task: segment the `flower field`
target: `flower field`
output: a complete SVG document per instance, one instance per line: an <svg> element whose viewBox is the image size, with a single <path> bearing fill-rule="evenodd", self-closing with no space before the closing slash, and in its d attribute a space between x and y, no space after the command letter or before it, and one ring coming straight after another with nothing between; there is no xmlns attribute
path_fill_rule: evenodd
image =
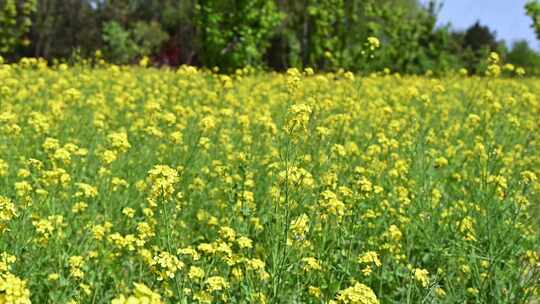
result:
<svg viewBox="0 0 540 304"><path fill-rule="evenodd" d="M538 206L540 202L540 80L529 78L466 77L457 75L440 78L380 74L362 78L346 72L314 74L311 70L265 73L244 69L229 77L189 67L172 70L117 66L87 67L47 66L42 62L28 59L19 64L0 65L0 303L362 303L528 303L540 297L540 251Z"/></svg>

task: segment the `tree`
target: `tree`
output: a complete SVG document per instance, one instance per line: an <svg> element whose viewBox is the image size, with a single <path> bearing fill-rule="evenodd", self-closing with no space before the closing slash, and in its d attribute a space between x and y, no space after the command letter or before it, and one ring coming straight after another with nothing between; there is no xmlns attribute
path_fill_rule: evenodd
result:
<svg viewBox="0 0 540 304"><path fill-rule="evenodd" d="M369 72L389 68L394 71L407 73L442 72L464 66L472 72L482 69L480 65L489 51L502 50L502 44L496 41L495 32L477 22L464 32L451 32L450 26L436 27L437 15L441 7L440 0L420 1L414 0L161 0L0 0L0 54L11 53L10 59L23 56L44 57L48 59L76 57L72 54L90 57L99 49L115 63L130 63L142 55L150 56L154 63L177 66L186 63L209 67L219 66L222 71L230 71L248 65L284 70L289 67L312 67L316 69L333 71L342 68L359 72ZM527 11L538 29L540 6L538 0L526 4ZM380 40L381 47L374 53L366 42L372 35ZM518 45L512 57L517 63L519 55L531 57L529 52L518 52L522 47ZM29 47L20 46L30 41Z"/></svg>
<svg viewBox="0 0 540 304"><path fill-rule="evenodd" d="M496 34L490 30L488 26L482 26L478 21L466 30L463 40L464 46L466 48L470 48L474 52L478 52L487 47L490 50L495 50L497 46Z"/></svg>
<svg viewBox="0 0 540 304"><path fill-rule="evenodd" d="M488 26L482 26L478 20L476 23L471 26L463 33L457 33L453 36L461 40L461 45L459 49L454 51L455 53L460 54L464 67L473 74L478 73L486 68L485 66L485 58L487 58L490 52L498 50L500 43L496 39L496 33L490 30Z"/></svg>
<svg viewBox="0 0 540 304"><path fill-rule="evenodd" d="M23 36L27 34L27 33L32 23L31 15L37 10L37 4L36 0L0 0L0 54L9 54L13 52L15 47L22 44L26 45L31 42Z"/></svg>
<svg viewBox="0 0 540 304"><path fill-rule="evenodd" d="M30 34L34 43L31 55L35 56L44 57L48 59L57 58L68 58L76 51L80 51L82 56L88 56L92 54L94 50L101 47L102 43L100 35L101 29L100 12L92 6L91 1L81 0L39 0L39 10L35 16L33 25Z"/></svg>
<svg viewBox="0 0 540 304"><path fill-rule="evenodd" d="M368 18L368 30L377 37L381 38L383 45L379 54L372 63L374 69L379 70L385 68L389 68L395 71L410 73L421 73L431 69L438 68L439 62L444 62L441 68L445 69L453 60L448 52L449 38L448 28L435 29L437 14L440 8L436 1L430 1L427 7L423 7L415 2L408 1L402 2L402 5L398 5L397 1L378 1L369 6L366 14Z"/></svg>
<svg viewBox="0 0 540 304"><path fill-rule="evenodd" d="M112 61L124 64L133 61L136 57L148 56L155 52L168 37L167 33L162 30L160 24L156 22L150 22L138 21L128 30L124 29L118 22L113 21L105 23L103 30L103 39L107 46L107 55Z"/></svg>
<svg viewBox="0 0 540 304"><path fill-rule="evenodd" d="M533 23L532 26L536 33L538 39L540 39L540 3L536 0L531 0L526 3L525 8L527 15L531 17Z"/></svg>
<svg viewBox="0 0 540 304"><path fill-rule="evenodd" d="M526 40L522 40L514 43L510 51L506 57L506 61L517 66L524 67L530 72L540 70L540 55L531 48Z"/></svg>
<svg viewBox="0 0 540 304"><path fill-rule="evenodd" d="M202 63L210 67L217 66L230 70L248 65L258 66L262 65L265 52L268 47L275 28L280 24L282 17L273 1L263 0L230 0L214 1L200 0L196 6L196 18L195 22L199 41Z"/></svg>
<svg viewBox="0 0 540 304"><path fill-rule="evenodd" d="M305 67L334 70L340 68L355 70L361 69L366 70L372 63L365 51L367 37L372 36L381 37L387 47L392 44L396 50L391 57L399 59L400 55L396 48L405 41L414 44L425 33L430 34L434 27L430 21L418 27L411 26L415 23L419 15L427 17L426 9L415 0L308 0L296 1L278 0L278 6L286 17L272 41L272 51L269 55L269 66L283 68L288 66ZM399 34L409 35L403 41L399 40ZM418 50L417 45L411 45L410 50ZM405 26L410 26L407 30L399 32ZM416 37L411 42L411 35ZM427 21L428 17L421 20Z"/></svg>

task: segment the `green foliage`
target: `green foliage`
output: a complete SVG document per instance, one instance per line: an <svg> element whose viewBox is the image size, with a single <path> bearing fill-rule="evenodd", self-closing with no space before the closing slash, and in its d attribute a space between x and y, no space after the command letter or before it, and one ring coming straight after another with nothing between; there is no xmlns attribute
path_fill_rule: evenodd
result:
<svg viewBox="0 0 540 304"><path fill-rule="evenodd" d="M307 14L304 21L307 24L310 37L301 37L306 49L304 56L306 65L322 68L339 66L343 59L343 51L345 47L345 41L343 41L345 13L345 1L341 0L328 0L318 1L310 0L307 9ZM301 34L306 35L305 31Z"/></svg>
<svg viewBox="0 0 540 304"><path fill-rule="evenodd" d="M538 39L540 39L540 3L536 0L531 0L526 3L525 8L527 15L530 16L533 22L532 26L536 33Z"/></svg>
<svg viewBox="0 0 540 304"><path fill-rule="evenodd" d="M526 67L529 74L533 73L535 74L540 72L540 54L531 49L527 41L523 40L524 41L519 41L513 44L511 51L507 54L506 58L507 62L515 65L521 67Z"/></svg>
<svg viewBox="0 0 540 304"><path fill-rule="evenodd" d="M28 44L27 40L22 38L28 31L32 23L31 15L37 10L37 0L31 0L20 1L12 0L0 0L0 54L4 54L11 53L18 44Z"/></svg>
<svg viewBox="0 0 540 304"><path fill-rule="evenodd" d="M490 51L498 51L504 58L505 50L504 43L499 42L488 27L477 23L464 32L454 32L450 26L437 27L437 14L441 7L442 0L419 1L413 0L199 0L184 1L166 0L161 1L145 0L0 0L0 53L7 53L9 61L22 57L31 56L65 60L77 52L82 58L91 56L96 50L104 50L110 62L123 64L135 62L138 57L151 56L157 63L175 65L186 64L218 68L222 71L230 72L248 65L279 70L293 67L329 71L344 69L362 73L369 73L387 68L395 72L420 74L428 73L442 74L465 67L471 73L480 73L484 68L483 61ZM538 32L540 16L540 4L537 0L528 2L525 7ZM381 47L374 51L367 42L368 36L380 39ZM30 47L18 47L22 42L30 43Z"/></svg>
<svg viewBox="0 0 540 304"><path fill-rule="evenodd" d="M465 48L469 48L473 51L476 52L480 51L484 48L488 48L493 51L496 48L497 44L495 33L490 31L489 27L481 25L478 20L475 24L468 28L464 35L464 39L463 43Z"/></svg>
<svg viewBox="0 0 540 304"><path fill-rule="evenodd" d="M124 64L131 62L134 58L142 56L148 56L160 46L164 41L168 39L168 35L160 27L159 23L155 22L146 23L141 21L137 22L131 30L126 30L117 21L110 21L105 24L103 30L103 39L108 47L108 56L112 61Z"/></svg>
<svg viewBox="0 0 540 304"><path fill-rule="evenodd" d="M200 35L201 60L208 66L218 66L232 69L241 67L245 65L259 66L263 63L262 59L274 30L279 24L283 16L272 1L262 0L225 0L223 1L200 1L196 8L196 26Z"/></svg>
<svg viewBox="0 0 540 304"><path fill-rule="evenodd" d="M116 62L123 63L129 62L132 58L136 56L138 52L136 43L131 36L130 32L124 29L118 22L114 21L110 21L105 24L103 30L103 41L107 44L108 48L108 55L110 59Z"/></svg>
<svg viewBox="0 0 540 304"><path fill-rule="evenodd" d="M324 0L317 1L311 0L304 1L284 1L280 8L287 17L280 32L281 40L286 43L289 54L289 65L297 67L311 67L326 70L335 70L342 68L353 70L365 69L369 64L371 58L366 50L366 40L373 32L368 29L373 17L365 13L372 6L381 6L384 1L370 1Z"/></svg>
<svg viewBox="0 0 540 304"><path fill-rule="evenodd" d="M155 21L149 22L138 21L135 24L131 32L134 40L137 46L138 51L138 55L144 55L146 56L159 49L162 43L168 39L169 37L167 33L163 31L159 23Z"/></svg>
<svg viewBox="0 0 540 304"><path fill-rule="evenodd" d="M436 19L435 2L431 2L431 10L420 9L412 10L404 6L397 5L392 0L384 3L371 4L367 7L366 14L371 21L368 24L368 30L383 41L383 46L379 55L372 64L374 69L389 68L396 71L411 73L422 73L428 70L447 70L451 64L457 60L447 52L449 45L449 28L435 29Z"/></svg>
<svg viewBox="0 0 540 304"><path fill-rule="evenodd" d="M477 22L464 31L450 33L449 29L447 30L448 40L447 46L443 50L457 60L449 65L453 70L464 68L471 74L481 74L487 67L485 60L491 52L496 52L504 56L507 52L506 44L502 41L497 41L495 33L486 26Z"/></svg>

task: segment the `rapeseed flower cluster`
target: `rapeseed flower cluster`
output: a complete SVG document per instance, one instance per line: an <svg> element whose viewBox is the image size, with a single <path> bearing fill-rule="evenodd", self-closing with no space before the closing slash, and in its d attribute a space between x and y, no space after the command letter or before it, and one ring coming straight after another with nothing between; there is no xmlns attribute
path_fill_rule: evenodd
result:
<svg viewBox="0 0 540 304"><path fill-rule="evenodd" d="M31 303L30 296L30 292L27 286L26 281L21 279L10 272L12 266L16 261L16 257L4 252L0 254L0 303L11 304L27 304Z"/></svg>
<svg viewBox="0 0 540 304"><path fill-rule="evenodd" d="M120 295L112 300L110 304L162 304L161 296L142 283L134 283L134 289L131 295L128 296Z"/></svg>

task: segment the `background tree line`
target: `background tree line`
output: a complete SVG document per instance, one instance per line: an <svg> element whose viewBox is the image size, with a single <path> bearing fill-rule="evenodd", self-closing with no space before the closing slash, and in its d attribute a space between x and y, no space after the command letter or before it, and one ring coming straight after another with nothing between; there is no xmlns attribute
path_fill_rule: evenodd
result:
<svg viewBox="0 0 540 304"><path fill-rule="evenodd" d="M368 72L385 68L404 73L444 72L464 67L473 72L481 70L488 52L496 50L510 63L527 67L529 72L540 71L540 56L524 41L516 42L509 49L503 41L497 41L494 33L487 27L477 23L465 31L455 31L448 27L436 27L437 14L442 4L434 0L423 6L416 0L163 0L0 0L0 55L12 60L27 56L69 60L101 56L112 62L122 64L132 63L144 56L149 56L154 64L175 66L185 64L219 68L227 72L246 65L282 70L291 67L311 67L322 70L347 69L359 72ZM524 8L532 19L540 40L540 3L531 0ZM366 43L369 36L379 37L382 47L374 54Z"/></svg>

